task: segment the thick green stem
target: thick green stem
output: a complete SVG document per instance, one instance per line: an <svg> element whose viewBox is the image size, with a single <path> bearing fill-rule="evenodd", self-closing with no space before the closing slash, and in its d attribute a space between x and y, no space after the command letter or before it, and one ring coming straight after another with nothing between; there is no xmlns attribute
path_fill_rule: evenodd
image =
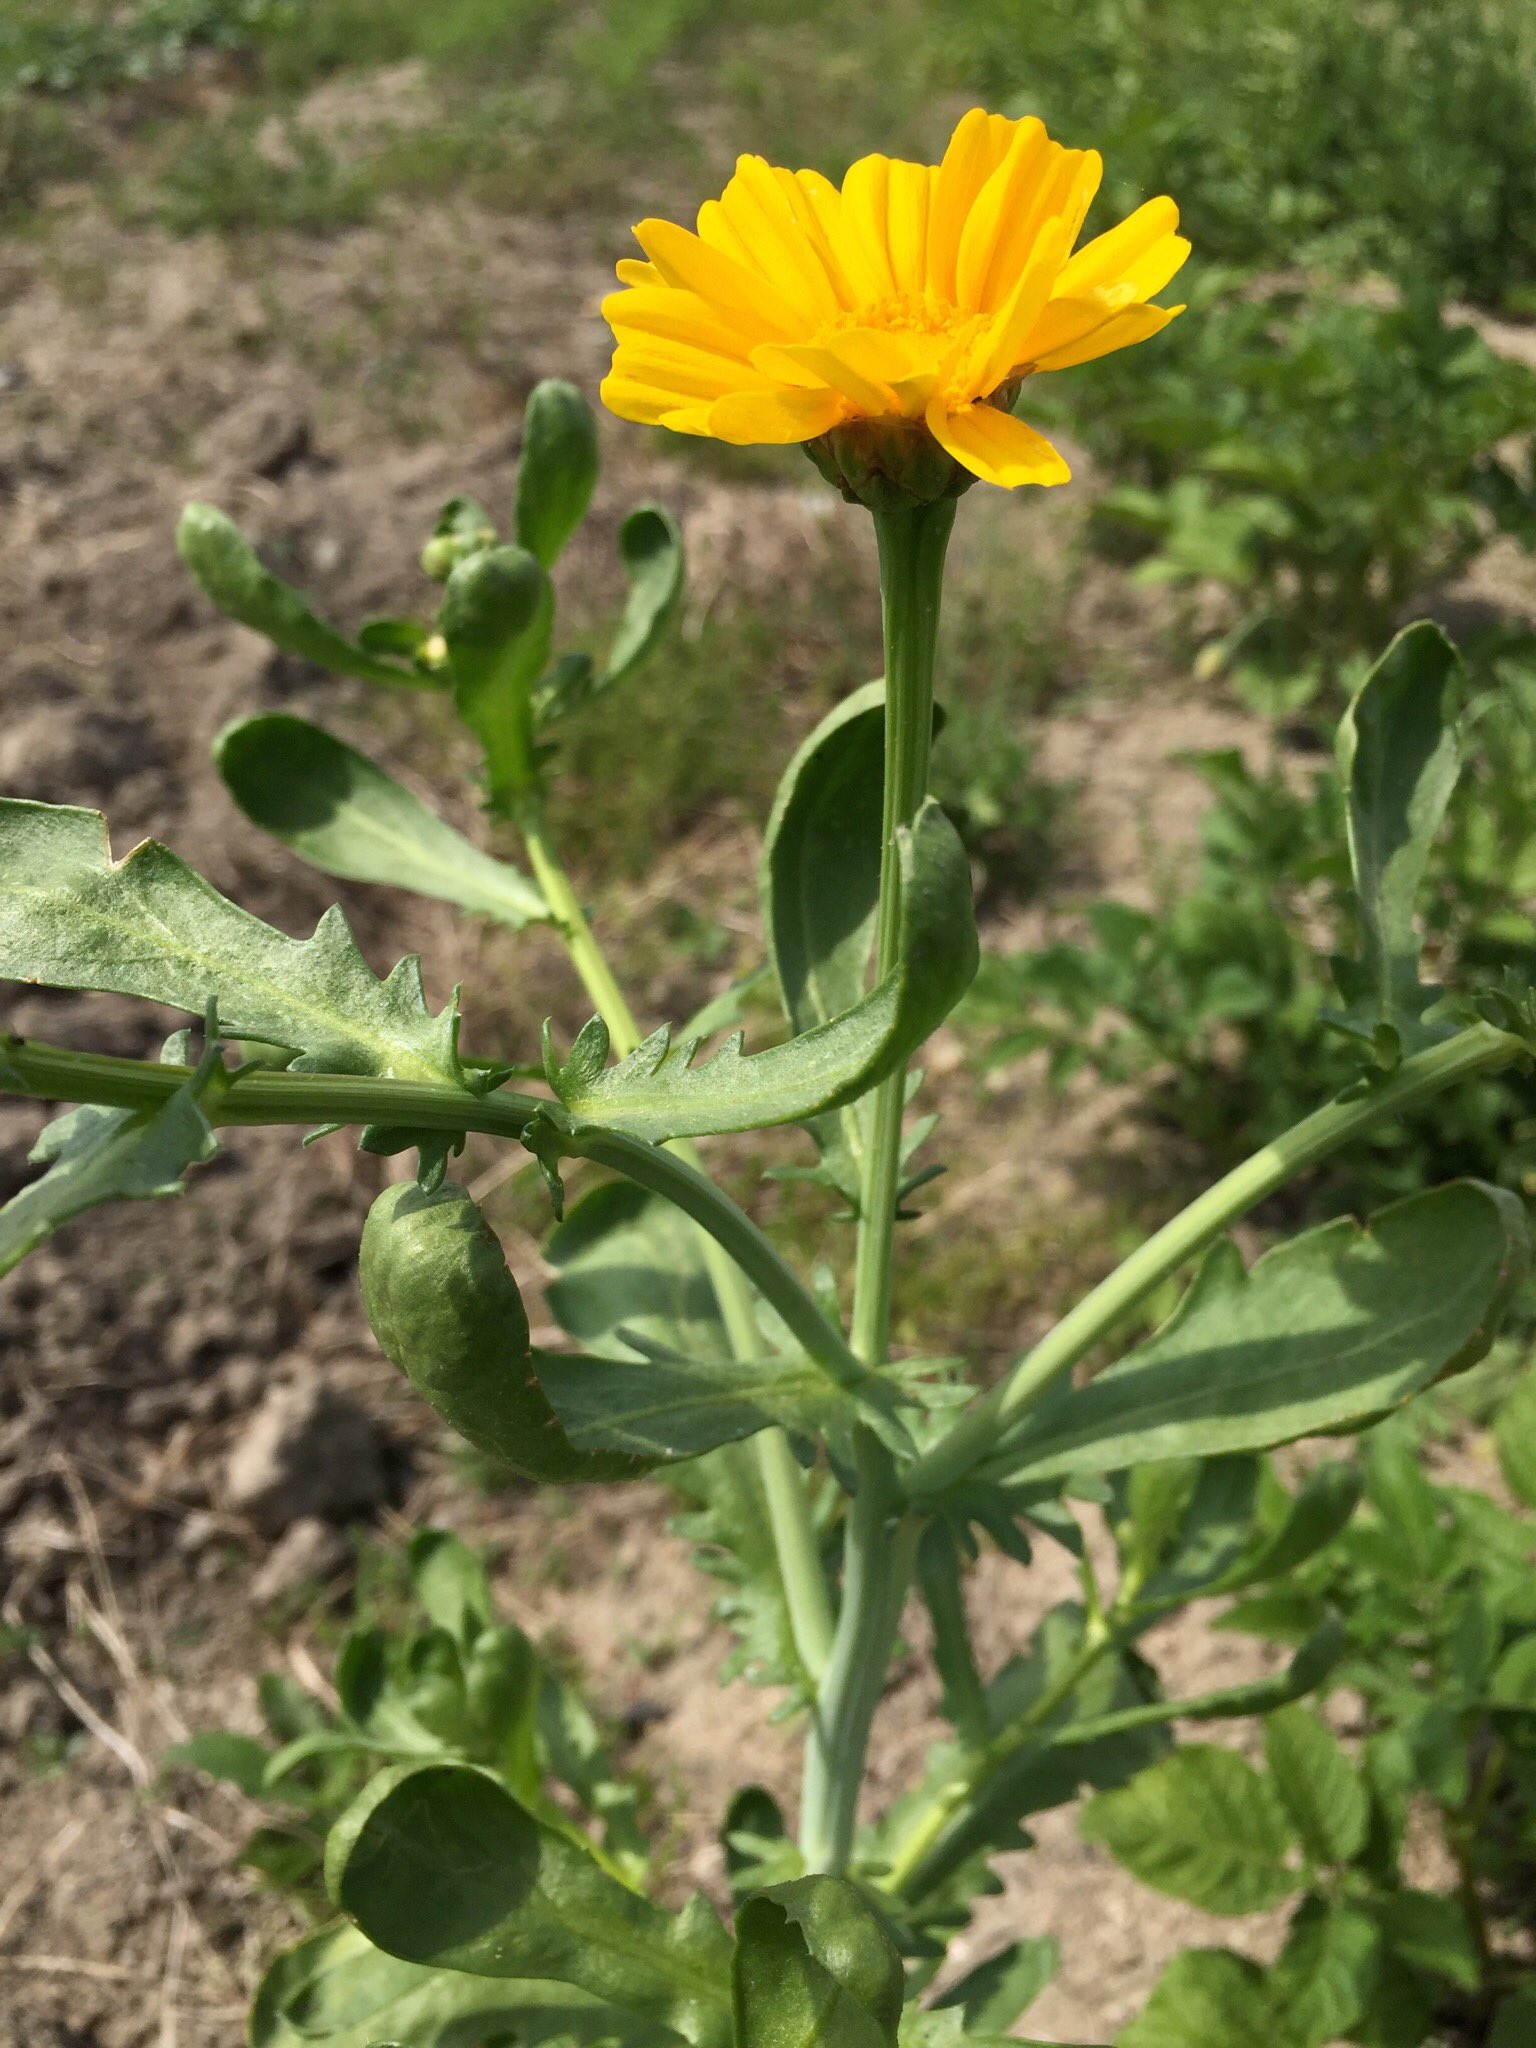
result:
<svg viewBox="0 0 1536 2048"><path fill-rule="evenodd" d="M880 886L876 946L876 977L881 980L896 968L900 943L900 869L896 854L896 832L911 822L927 793L933 712L933 681L944 562L955 510L953 500L941 504L875 514L880 558L886 677L885 753ZM898 1070L881 1083L871 1097L869 1148L864 1170L855 1265L853 1343L860 1356L879 1364L888 1353L894 1225L901 1171L901 1143L906 1091L906 1072Z"/></svg>
<svg viewBox="0 0 1536 2048"><path fill-rule="evenodd" d="M996 1453L1009 1427L1016 1426L1042 1394L1168 1278L1253 1207L1307 1169L1371 1129L1475 1073L1506 1065L1528 1055L1523 1041L1488 1024L1478 1024L1405 1061L1394 1076L1367 1091L1330 1103L1239 1165L1152 1236L1058 1323L1006 1378L966 1412L940 1441L906 1471L905 1489L910 1500L927 1499Z"/></svg>
<svg viewBox="0 0 1536 2048"><path fill-rule="evenodd" d="M902 1515L891 1458L865 1431L856 1444L856 1491L846 1530L842 1599L830 1658L816 1704L816 1738L806 1747L800 1844L809 1871L843 1872L851 1854L870 1729L880 1697L912 1571L919 1529L915 1518ZM884 789L875 972L883 978L898 965L901 907L896 832L912 821L927 792L933 709L933 677L944 562L955 506L948 503L875 514L880 557L886 681ZM899 1070L881 1083L871 1098L868 1148L862 1178L854 1280L853 1347L859 1357L876 1366L888 1357L894 1228L899 1191L906 1074Z"/></svg>
<svg viewBox="0 0 1536 2048"><path fill-rule="evenodd" d="M830 1659L814 1712L818 1739L808 1743L805 1757L800 1845L808 1872L843 1873L852 1851L870 1730L882 1692L916 1553L920 1522L911 1515L892 1522L895 1488L888 1460L874 1456L875 1447L867 1435L860 1447L857 1489L849 1512L841 1606Z"/></svg>

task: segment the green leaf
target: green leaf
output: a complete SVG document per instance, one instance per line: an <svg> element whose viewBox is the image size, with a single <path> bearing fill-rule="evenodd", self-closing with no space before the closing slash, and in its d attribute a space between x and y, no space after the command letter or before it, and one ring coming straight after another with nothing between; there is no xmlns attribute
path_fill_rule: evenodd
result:
<svg viewBox="0 0 1536 2048"><path fill-rule="evenodd" d="M688 1459L778 1423L796 1434L835 1441L848 1435L859 1416L859 1401L818 1366L804 1359L771 1356L744 1362L723 1351L708 1362L657 1355L636 1363L539 1353L537 1376L570 1441L583 1451L628 1453L651 1461Z"/></svg>
<svg viewBox="0 0 1536 2048"><path fill-rule="evenodd" d="M1331 1613L1303 1641L1285 1670L1267 1678L1245 1682L1194 1697L1150 1700L1101 1715L1086 1716L1052 1732L1049 1741L1057 1748L1096 1743L1113 1734L1157 1726L1175 1720L1209 1720L1270 1713L1316 1689L1338 1664L1348 1641L1341 1620Z"/></svg>
<svg viewBox="0 0 1536 2048"><path fill-rule="evenodd" d="M524 412L522 444L517 471L515 530L517 542L549 571L586 514L596 482L599 463L595 421L590 406L575 386L561 379L546 379L534 387Z"/></svg>
<svg viewBox="0 0 1536 2048"><path fill-rule="evenodd" d="M1536 1984L1528 1984L1520 1987L1500 2002L1486 2048L1528 2048L1531 2041L1536 2039Z"/></svg>
<svg viewBox="0 0 1536 2048"><path fill-rule="evenodd" d="M175 542L182 559L204 591L226 615L262 634L282 651L295 654L333 672L384 685L414 689L437 689L439 681L426 672L380 660L313 615L299 593L270 574L233 522L211 505L193 502L183 510Z"/></svg>
<svg viewBox="0 0 1536 2048"><path fill-rule="evenodd" d="M780 783L767 828L759 872L759 892L769 957L793 1032L806 1032L853 1008L864 996L878 905L884 762L884 679L855 691L823 719L793 757ZM842 1194L851 1215L857 1213L866 1145L865 1113L855 1101L807 1123L822 1163L808 1174Z"/></svg>
<svg viewBox="0 0 1536 2048"><path fill-rule="evenodd" d="M672 518L659 507L645 506L631 513L620 528L619 547L629 586L625 607L606 664L600 666L587 654L571 650L562 654L534 691L534 718L537 729L575 712L619 683L655 652L681 597L684 563L681 536Z"/></svg>
<svg viewBox="0 0 1536 2048"><path fill-rule="evenodd" d="M558 1271L544 1298L555 1319L585 1350L634 1362L661 1350L681 1356L727 1357L730 1347L702 1255L702 1233L675 1206L627 1182L605 1184L579 1200L550 1239L545 1254ZM699 1567L726 1584L715 1611L741 1639L723 1674L790 1688L790 1708L802 1696L806 1681L796 1653L757 1462L742 1446L730 1445L667 1472L666 1479L696 1506L678 1525L694 1544Z"/></svg>
<svg viewBox="0 0 1536 2048"><path fill-rule="evenodd" d="M365 756L310 722L289 714L262 714L227 725L214 742L214 762L236 801L252 822L327 874L402 889L443 900L516 929L549 916L541 891L514 866L487 856Z"/></svg>
<svg viewBox="0 0 1536 2048"><path fill-rule="evenodd" d="M1364 1229L1346 1217L1306 1233L1265 1254L1246 1273L1230 1240L1213 1247L1169 1323L1128 1358L1029 1417L983 1470L992 1476L1031 1482L1080 1470L1115 1471L1148 1460L1260 1449L1376 1417L1484 1354L1529 1259L1525 1216L1518 1199L1477 1182L1463 1181L1408 1198L1378 1213Z"/></svg>
<svg viewBox="0 0 1536 2048"><path fill-rule="evenodd" d="M199 1082L194 1075L155 1111L133 1111L86 1104L57 1118L44 1129L30 1155L32 1163L47 1163L47 1170L0 1207L0 1276L64 1224L93 1208L116 1200L170 1197L184 1191L184 1170L212 1158L218 1143L198 1102ZM182 1048L174 1038L166 1052Z"/></svg>
<svg viewBox="0 0 1536 2048"><path fill-rule="evenodd" d="M773 1795L760 1785L744 1785L733 1795L719 1833L725 1857L727 1882L736 1904L763 1887L765 1880L757 1874L767 1866L800 1856L791 1843L782 1811Z"/></svg>
<svg viewBox="0 0 1536 2048"><path fill-rule="evenodd" d="M488 800L494 808L509 811L534 780L532 690L547 661L553 622L553 593L547 573L534 556L518 546L480 550L459 563L448 579L438 623L448 649L456 709L481 743L486 759Z"/></svg>
<svg viewBox="0 0 1536 2048"><path fill-rule="evenodd" d="M1391 1953L1399 1961L1435 1975L1468 1992L1476 1992L1482 1984L1482 1965L1477 1946L1457 1901L1436 1893L1408 1890L1389 1895L1379 1910L1380 1925Z"/></svg>
<svg viewBox="0 0 1536 2048"><path fill-rule="evenodd" d="M787 1016L795 1033L805 1032L853 1008L864 993L875 928L879 883L884 747L884 683L882 679L854 691L823 719L794 755L780 783L767 826L759 872L759 890L768 952Z"/></svg>
<svg viewBox="0 0 1536 2048"><path fill-rule="evenodd" d="M667 1482L695 1506L677 1519L676 1528L693 1546L696 1565L725 1587L713 1610L738 1640L722 1668L722 1682L741 1677L754 1684L786 1687L788 1696L780 1712L786 1717L814 1694L800 1659L773 1540L771 1516L758 1461L744 1445L728 1444L707 1456L667 1471ZM824 1544L831 1490L822 1496L818 1516L820 1542Z"/></svg>
<svg viewBox="0 0 1536 2048"><path fill-rule="evenodd" d="M589 1352L636 1361L660 1349L680 1357L726 1356L730 1347L705 1263L701 1230L672 1204L626 1181L611 1181L580 1198L548 1240L545 1255L558 1276L545 1290L546 1305L562 1328Z"/></svg>
<svg viewBox="0 0 1536 2048"><path fill-rule="evenodd" d="M1318 1864L1342 1864L1353 1858L1364 1845L1369 1825L1369 1801L1365 1786L1335 1737L1315 1713L1298 1703L1266 1716L1264 1724L1265 1754L1276 1791L1307 1854Z"/></svg>
<svg viewBox="0 0 1536 2048"><path fill-rule="evenodd" d="M1057 1972L1060 1956L1059 1943L1052 1937L1028 1937L1011 1943L968 1971L935 2001L936 2008L960 2006L967 2031L1006 2035L1015 2022L1038 1997Z"/></svg>
<svg viewBox="0 0 1536 2048"><path fill-rule="evenodd" d="M749 1896L737 1913L733 1983L736 2048L895 2048L903 2000L902 1960L854 1885L836 1877L811 1875Z"/></svg>
<svg viewBox="0 0 1536 2048"><path fill-rule="evenodd" d="M462 1766L430 1765L382 1773L333 1829L327 1851L327 1881L335 1900L376 1946L406 1961L497 1978L540 1978L573 1985L626 2012L671 2028L702 2048L724 2048L730 2037L729 1976L733 1944L700 1899L672 1916L606 1875L590 1855L563 1834L541 1823L489 1774Z"/></svg>
<svg viewBox="0 0 1536 2048"><path fill-rule="evenodd" d="M1536 1508L1536 1372L1526 1372L1501 1408L1494 1426L1494 1436L1501 1469L1510 1488L1526 1506Z"/></svg>
<svg viewBox="0 0 1536 2048"><path fill-rule="evenodd" d="M258 1989L249 2020L249 2048L377 2048L386 2041L408 2043L410 2048L468 2048L468 2044L492 2041L618 2043L621 2048L664 2048L676 2038L659 2026L638 2019L561 1982L498 1980L424 1968L386 1955L350 1926L332 1926L309 1936L276 1958Z"/></svg>
<svg viewBox="0 0 1536 2048"><path fill-rule="evenodd" d="M844 1014L761 1053L745 1056L738 1032L707 1062L694 1066L697 1039L672 1043L666 1026L615 1067L607 1068L608 1033L598 1018L583 1028L565 1061L556 1059L546 1031L545 1074L571 1124L595 1125L651 1140L753 1129L802 1120L850 1102L909 1059L954 1006L974 975L978 956L967 859L953 828L937 805L929 801L910 828L900 832L903 940L900 966Z"/></svg>
<svg viewBox="0 0 1536 2048"><path fill-rule="evenodd" d="M1510 1707L1536 1713L1536 1634L1527 1634L1516 1639L1503 1653L1489 1678L1487 1690L1488 1703L1495 1706Z"/></svg>
<svg viewBox="0 0 1536 2048"><path fill-rule="evenodd" d="M104 818L93 811L0 798L0 977L137 996L201 1016L215 1002L221 1033L296 1049L295 1069L466 1084L456 1051L457 1015L452 1005L433 1017L426 1008L418 960L407 956L382 983L367 966L339 909L328 910L308 941L289 938L229 902L158 842L144 841L119 863L112 863Z"/></svg>
<svg viewBox="0 0 1536 2048"><path fill-rule="evenodd" d="M976 1666L965 1605L961 1560L952 1530L936 1519L923 1530L918 1549L916 1580L929 1613L933 1634L933 1660L941 1687L941 1709L965 1745L979 1747L990 1735L985 1689Z"/></svg>
<svg viewBox="0 0 1536 2048"><path fill-rule="evenodd" d="M1100 1843L1143 1883L1216 1914L1241 1915L1271 1908L1296 1890L1298 1878L1286 1862L1295 1842L1275 1788L1236 1752L1212 1745L1190 1744L1142 1772L1126 1786L1096 1795L1084 1807L1079 1824L1086 1838Z"/></svg>
<svg viewBox="0 0 1536 2048"><path fill-rule="evenodd" d="M198 1770L215 1779L233 1784L253 1800L262 1794L269 1753L265 1745L253 1737L226 1730L208 1730L164 1750L161 1760L162 1767Z"/></svg>
<svg viewBox="0 0 1536 2048"><path fill-rule="evenodd" d="M1202 1591L1209 1595L1233 1593L1258 1583L1284 1578L1331 1542L1348 1525L1361 1496L1362 1482L1358 1467L1341 1462L1332 1462L1315 1467L1305 1476L1279 1527Z"/></svg>
<svg viewBox="0 0 1536 2048"><path fill-rule="evenodd" d="M1415 904L1432 844L1459 773L1460 743L1455 721L1462 680L1460 657L1438 627L1423 621L1401 632L1366 678L1338 730L1338 763L1346 792L1350 852L1361 931L1362 959L1335 965L1350 1027L1376 1043L1389 1064L1437 1036L1421 1020L1441 990L1420 984L1421 944L1415 922Z"/></svg>
<svg viewBox="0 0 1536 2048"><path fill-rule="evenodd" d="M1277 2043L1287 2048L1322 2048L1350 2034L1374 1994L1380 1976L1382 1943L1379 1931L1367 1914L1353 1906L1310 1899L1303 1903L1294 1919L1283 1952L1267 1973L1267 1985L1277 2013Z"/></svg>
<svg viewBox="0 0 1536 2048"><path fill-rule="evenodd" d="M451 1531L429 1527L417 1530L410 1540L408 1557L412 1588L418 1603L434 1625L445 1630L459 1643L468 1648L482 1631L495 1626L495 1613L483 1560Z"/></svg>
<svg viewBox="0 0 1536 2048"><path fill-rule="evenodd" d="M625 608L606 663L595 685L600 693L622 681L654 651L671 618L681 595L684 569L682 537L672 517L659 506L642 506L627 516L619 530L619 551L628 586Z"/></svg>
<svg viewBox="0 0 1536 2048"><path fill-rule="evenodd" d="M1226 1950L1192 1949L1178 1954L1164 1971L1142 2013L1116 2036L1115 2048L1251 2048L1293 2048L1276 2030L1273 2006L1260 1967Z"/></svg>

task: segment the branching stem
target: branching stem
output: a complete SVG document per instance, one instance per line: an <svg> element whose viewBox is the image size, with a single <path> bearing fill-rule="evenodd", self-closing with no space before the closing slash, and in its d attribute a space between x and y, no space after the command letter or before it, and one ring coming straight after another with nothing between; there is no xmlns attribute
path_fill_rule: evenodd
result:
<svg viewBox="0 0 1536 2048"><path fill-rule="evenodd" d="M812 1521L805 1477L782 1429L760 1431L751 1444L767 1509L796 1652L812 1686L820 1682L830 1654L833 1624L828 1586ZM624 1058L641 1042L639 1027L593 933L582 906L548 838L542 799L532 794L517 815L531 865L553 915L555 925L588 996L607 1027L614 1056ZM713 1235L703 1234L704 1260L733 1352L744 1360L759 1354L762 1342L750 1291L741 1271ZM694 1145L678 1140L668 1149L702 1175L702 1160Z"/></svg>
<svg viewBox="0 0 1536 2048"><path fill-rule="evenodd" d="M995 1454L1010 1428L1016 1426L1045 1390L1072 1367L1161 1284L1257 1204L1305 1170L1373 1128L1473 1074L1513 1063L1528 1054L1521 1039L1481 1022L1404 1061L1392 1077L1365 1091L1328 1104L1243 1162L1160 1229L1070 1311L1000 1383L966 1410L951 1430L906 1472L906 1492L916 1502L928 1498Z"/></svg>

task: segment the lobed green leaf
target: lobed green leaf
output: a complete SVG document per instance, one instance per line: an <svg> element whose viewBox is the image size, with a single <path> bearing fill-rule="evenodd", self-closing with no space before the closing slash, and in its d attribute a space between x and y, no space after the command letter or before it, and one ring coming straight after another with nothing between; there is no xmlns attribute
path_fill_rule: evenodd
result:
<svg viewBox="0 0 1536 2048"><path fill-rule="evenodd" d="M899 967L850 1009L779 1046L747 1056L736 1033L713 1058L694 1066L697 1039L673 1043L665 1026L617 1066L607 1068L608 1033L597 1018L584 1027L564 1061L556 1058L546 1032L545 1074L567 1117L574 1125L594 1125L650 1140L752 1129L802 1120L852 1101L890 1072L903 1065L951 1010L974 975L978 956L968 864L957 836L940 808L930 801L900 836L903 942Z"/></svg>
<svg viewBox="0 0 1536 2048"><path fill-rule="evenodd" d="M32 1163L46 1163L47 1170L0 1207L0 1277L62 1225L97 1206L124 1199L165 1198L185 1191L185 1170L212 1158L218 1143L199 1103L200 1083L194 1075L154 1111L135 1111L85 1104L52 1121L43 1131L29 1155ZM165 1057L179 1064L185 1054L185 1034L178 1034L165 1047Z"/></svg>
<svg viewBox="0 0 1536 2048"><path fill-rule="evenodd" d="M220 1032L295 1050L294 1069L467 1085L456 1048L457 1018L453 1005L434 1016L427 1010L418 960L407 956L382 983L364 961L341 911L328 909L309 940L291 939L231 903L157 841L144 841L120 862L112 861L105 820L93 811L0 798L0 978L137 996L202 1016L215 1004Z"/></svg>

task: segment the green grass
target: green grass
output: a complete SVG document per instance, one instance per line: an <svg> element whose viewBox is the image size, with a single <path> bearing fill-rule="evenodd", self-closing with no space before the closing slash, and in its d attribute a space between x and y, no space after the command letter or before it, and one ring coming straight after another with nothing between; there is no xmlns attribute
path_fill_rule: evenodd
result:
<svg viewBox="0 0 1536 2048"><path fill-rule="evenodd" d="M160 178L156 211L174 231L188 234L210 232L231 237L277 229L326 234L363 221L372 210L377 184L365 169L344 167L316 136L295 123L267 129L255 116L248 115L211 126L192 126Z"/></svg>
<svg viewBox="0 0 1536 2048"><path fill-rule="evenodd" d="M1433 279L1442 290L1513 306L1536 303L1536 11L1523 0L1395 0L1341 9L1334 0L1272 0L1234 21L1226 0L846 0L834 11L804 0L377 0L140 0L126 6L26 0L0 23L0 98L101 94L176 74L200 48L239 55L262 113L296 106L325 79L416 61L427 72L439 109L426 126L401 134L384 117L358 182L377 193L466 191L492 205L611 203L616 178L671 206L717 182L741 147L839 172L865 149L926 154L941 145L951 111L974 99L1011 113L1038 111L1068 140L1096 142L1106 157L1105 220L1158 188L1177 193L1203 256L1272 267L1317 259ZM350 217L332 189L317 201L314 176L265 210L245 197L233 222L329 231ZM46 142L30 139L35 178L48 176ZM199 218L181 195L179 219Z"/></svg>

